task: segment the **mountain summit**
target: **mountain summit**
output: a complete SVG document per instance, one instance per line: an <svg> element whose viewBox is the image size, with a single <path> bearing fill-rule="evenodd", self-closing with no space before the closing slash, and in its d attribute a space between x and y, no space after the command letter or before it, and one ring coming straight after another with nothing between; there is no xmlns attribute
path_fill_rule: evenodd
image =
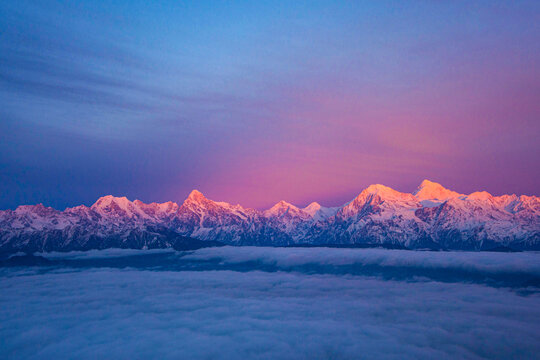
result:
<svg viewBox="0 0 540 360"><path fill-rule="evenodd" d="M195 189L191 191L186 200L188 200L192 202L200 202L207 199L206 198L200 191L199 191Z"/></svg>
<svg viewBox="0 0 540 360"><path fill-rule="evenodd" d="M463 195L445 188L440 184L429 180L423 180L419 187L413 194L420 200L430 200L443 201Z"/></svg>

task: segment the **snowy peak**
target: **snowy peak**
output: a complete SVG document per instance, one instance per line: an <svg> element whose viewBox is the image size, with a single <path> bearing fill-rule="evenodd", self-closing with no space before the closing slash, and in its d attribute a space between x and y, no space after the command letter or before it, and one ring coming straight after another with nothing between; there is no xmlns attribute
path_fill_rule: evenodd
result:
<svg viewBox="0 0 540 360"><path fill-rule="evenodd" d="M132 201L137 208L141 210L150 217L155 218L162 219L166 217L169 217L176 213L178 209L178 205L174 202L170 201L163 203L158 203L154 202L147 204L139 200Z"/></svg>
<svg viewBox="0 0 540 360"><path fill-rule="evenodd" d="M316 202L313 202L301 210L303 210L304 211L310 215L313 216L322 209L320 204Z"/></svg>
<svg viewBox="0 0 540 360"><path fill-rule="evenodd" d="M413 209L419 207L418 201L412 194L406 193L402 193L384 185L376 184L369 186L365 189L352 201L341 208L336 214L341 218L355 217L361 214L372 211L383 212L391 212L397 209L406 207Z"/></svg>
<svg viewBox="0 0 540 360"><path fill-rule="evenodd" d="M418 200L422 201L427 200L441 201L445 201L451 198L459 197L464 195L445 188L440 184L426 179L422 181L422 182L415 192L414 194Z"/></svg>
<svg viewBox="0 0 540 360"><path fill-rule="evenodd" d="M271 208L278 208L282 209L283 208L287 208L291 207L293 208L297 208L297 207L283 200L280 201Z"/></svg>
<svg viewBox="0 0 540 360"><path fill-rule="evenodd" d="M379 184L375 184L369 186L360 193L354 201L358 200L358 202L370 202L377 197L383 200L408 201L413 200L413 195L406 193L402 193L389 187Z"/></svg>
<svg viewBox="0 0 540 360"><path fill-rule="evenodd" d="M332 207L330 208L322 206L316 202L313 202L306 207L302 209L305 213L309 214L315 222L318 221L322 221L327 219L336 214L340 207Z"/></svg>
<svg viewBox="0 0 540 360"><path fill-rule="evenodd" d="M111 195L107 195L98 199L91 207L90 209L94 211L104 217L109 218L119 218L123 217L128 218L149 218L149 215L145 213L142 209L133 202L132 202L125 197L115 197Z"/></svg>
<svg viewBox="0 0 540 360"><path fill-rule="evenodd" d="M199 191L195 189L191 191L191 192L186 200L188 200L192 202L200 202L208 199Z"/></svg>
<svg viewBox="0 0 540 360"><path fill-rule="evenodd" d="M389 194L397 191L391 188L384 185L378 184L372 184L362 191L362 193L371 194Z"/></svg>
<svg viewBox="0 0 540 360"><path fill-rule="evenodd" d="M485 201L491 201L494 199L492 195L489 193L485 191L481 191L477 192L474 192L467 196L467 199Z"/></svg>
<svg viewBox="0 0 540 360"><path fill-rule="evenodd" d="M263 216L267 218L294 219L293 221L310 223L325 220L336 214L338 208L328 208L321 206L318 202L313 202L304 208L299 208L285 201L280 201L271 208L263 212Z"/></svg>
<svg viewBox="0 0 540 360"><path fill-rule="evenodd" d="M191 192L183 203L181 208L189 208L193 209L200 208L205 208L217 206L217 203L213 201L206 198L200 191L196 190L192 190Z"/></svg>
<svg viewBox="0 0 540 360"><path fill-rule="evenodd" d="M42 203L35 205L24 205L18 206L16 210L15 209L15 213L21 214L32 213L37 214L43 216L48 214L57 212L58 211L50 207L45 207Z"/></svg>
<svg viewBox="0 0 540 360"><path fill-rule="evenodd" d="M297 213L301 211L299 208L283 200L281 200L269 209L263 212L266 217L279 216L283 215L285 213L289 212L293 213Z"/></svg>
<svg viewBox="0 0 540 360"><path fill-rule="evenodd" d="M101 197L90 207L93 208L101 208L109 206L115 204L122 207L126 207L129 203L131 203L125 196L123 197L116 197L112 195L107 195L102 197Z"/></svg>

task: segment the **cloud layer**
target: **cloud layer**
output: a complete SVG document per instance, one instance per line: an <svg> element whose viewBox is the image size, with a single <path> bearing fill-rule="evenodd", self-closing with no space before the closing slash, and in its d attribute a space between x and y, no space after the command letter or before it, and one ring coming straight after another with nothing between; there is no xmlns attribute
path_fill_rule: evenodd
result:
<svg viewBox="0 0 540 360"><path fill-rule="evenodd" d="M367 250L317 249L222 249L199 250L188 255L170 252L135 253L101 252L50 257L54 265L47 268L0 268L0 349L4 357L11 359L76 358L144 359L149 358L283 359L430 358L493 358L532 357L540 351L540 296L532 284L524 296L514 288L486 286L468 281L440 281L427 277L388 278L374 274L324 272L329 268L359 264L358 269L376 264L382 268L467 269L485 274L518 273L538 276L538 254L488 254L484 257L458 253L421 253ZM236 272L227 268L235 264L243 264ZM146 256L155 259L141 263ZM241 251L234 256L232 250Z"/></svg>

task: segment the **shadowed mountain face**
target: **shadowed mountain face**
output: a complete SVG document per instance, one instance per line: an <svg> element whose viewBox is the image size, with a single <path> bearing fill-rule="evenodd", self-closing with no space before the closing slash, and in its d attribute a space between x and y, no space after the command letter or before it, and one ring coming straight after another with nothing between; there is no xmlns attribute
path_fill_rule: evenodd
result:
<svg viewBox="0 0 540 360"><path fill-rule="evenodd" d="M484 192L477 192L467 195L457 193L425 179L414 193L402 193L382 185L371 185L342 207L326 208L315 202L301 209L282 200L267 211L262 211L210 200L195 189L180 206L174 202L145 204L138 200L130 201L124 197L104 196L90 207L80 206L60 211L40 205L21 206L14 210L0 211L0 252L62 251L113 248L165 248L188 249L222 244L284 246L297 245L380 246L421 249L495 250L499 249L540 250L540 199L535 196L504 195L496 197Z"/></svg>

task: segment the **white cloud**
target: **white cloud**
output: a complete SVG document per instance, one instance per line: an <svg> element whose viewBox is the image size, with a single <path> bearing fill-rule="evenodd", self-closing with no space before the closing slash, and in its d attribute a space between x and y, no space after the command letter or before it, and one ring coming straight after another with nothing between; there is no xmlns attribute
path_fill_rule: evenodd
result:
<svg viewBox="0 0 540 360"><path fill-rule="evenodd" d="M239 247L226 246L219 248L207 248L198 250L185 257L193 259L218 259L230 263L238 263L250 261L260 261L266 264L274 264L280 267L289 267L316 263L323 265L346 265L359 264L367 266L372 265L432 268L457 269L495 273L500 272L527 272L540 275L540 254L536 252L506 253L486 252L440 252L376 249L324 248L325 247L303 248Z"/></svg>
<svg viewBox="0 0 540 360"><path fill-rule="evenodd" d="M417 268L471 267L492 273L517 271L519 266L532 277L538 270L532 260L539 254L486 254L397 252L381 250L236 248L201 249L186 256L163 254L164 262L188 262L192 268L199 261L198 271L149 271L140 267L120 269L107 267L67 267L44 269L3 268L0 273L0 349L3 357L16 359L109 358L119 359L176 358L256 359L457 358L492 358L533 357L540 352L540 295L535 291L524 297L514 290L462 282L417 281L411 276L404 281L388 280L383 276L364 276L352 273L324 272L327 267L356 264L384 264L392 269ZM240 263L243 271L219 270ZM272 272L263 271L268 264L273 264Z"/></svg>
<svg viewBox="0 0 540 360"><path fill-rule="evenodd" d="M427 252L402 250L368 249L303 248L232 247L200 249L184 257L185 260L204 261L213 261L226 268L239 269L256 264L263 269L273 271L293 271L309 273L347 274L362 275L375 275L395 279L409 279L424 277L440 281L455 282L478 282L492 285L520 287L529 284L540 286L540 253L534 252L510 253L478 252Z"/></svg>

